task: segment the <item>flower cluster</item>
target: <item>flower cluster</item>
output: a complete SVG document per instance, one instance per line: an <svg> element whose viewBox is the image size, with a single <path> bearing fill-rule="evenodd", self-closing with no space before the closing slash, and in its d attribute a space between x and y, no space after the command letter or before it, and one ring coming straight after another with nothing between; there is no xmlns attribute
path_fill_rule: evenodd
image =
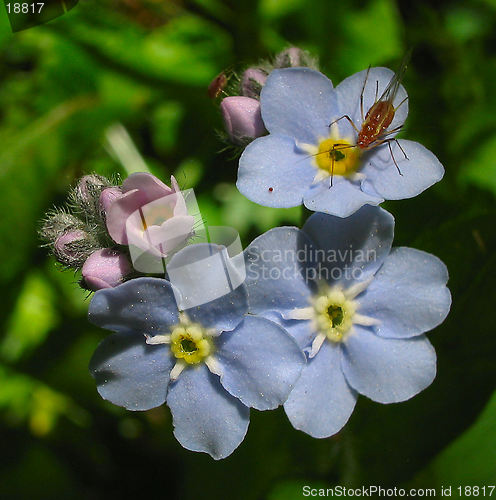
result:
<svg viewBox="0 0 496 500"><path fill-rule="evenodd" d="M434 349L423 334L441 323L449 311L451 300L446 284L448 277L447 269L442 262L431 254L404 247L391 249L394 221L389 213L377 207L365 207L345 220L320 213L311 216L301 230L289 227L272 229L252 242L246 251L248 273L246 283L248 290L250 312L263 315L284 327L307 354L308 362L284 407L293 426L315 437L327 437L339 431L352 413L358 393L378 402L389 403L407 400L431 384L436 372L436 357ZM266 264L282 269L296 269L297 272L264 274L262 270ZM277 254L277 263L271 262ZM301 253L309 257L301 259ZM336 261L336 253L342 257Z"/></svg>
<svg viewBox="0 0 496 500"><path fill-rule="evenodd" d="M254 139L267 133L261 114L260 95L270 73L276 69L296 67L307 67L317 69L317 61L310 54L296 47L290 47L277 55L273 61L262 61L258 65L250 67L243 71L239 82L225 90L221 87L227 84L227 76L223 73L216 78L211 84L210 91L215 90L211 96L216 97L223 92L228 95L222 99L220 105L228 142L237 145L246 145ZM218 78L223 76L222 81Z"/></svg>
<svg viewBox="0 0 496 500"><path fill-rule="evenodd" d="M194 217L188 214L185 202L175 179L171 177L171 188L150 174L138 173L131 175L118 187L102 176L93 174L81 178L69 197L68 208L51 211L41 225L40 235L51 248L56 259L66 267L81 271L82 279L80 283L83 288L94 291L104 288L115 287L127 279L139 276L131 263L130 249L137 248L144 252L153 252L164 258L169 257L189 239L193 232Z"/></svg>
<svg viewBox="0 0 496 500"><path fill-rule="evenodd" d="M55 212L46 219L41 232L62 264L82 271L85 287L96 291L89 308L89 321L114 333L102 340L89 366L102 398L131 411L143 411L166 403L172 413L175 436L184 447L220 459L230 455L243 440L249 426L249 409L270 410L282 404L293 427L317 438L334 435L347 423L360 393L381 404L405 401L429 386L436 375L436 354L425 333L439 325L448 314L451 302L446 267L436 256L406 247L393 248L394 216L377 206L386 199L411 198L441 179L444 169L433 154L417 143L396 138L408 114L407 95L398 75L385 68L371 68L351 76L334 88L330 80L318 71L314 60L304 51L290 47L271 62L248 68L234 86L223 72L208 87L212 98L230 92L220 104L229 141L244 149L239 161L238 189L254 202L271 207L289 207L303 204L314 212L302 227L277 227L256 238L243 253L233 251L234 246L192 242L195 222L173 177L170 188L148 173L131 174L119 187L99 176L84 176L72 194L72 210ZM142 276L135 249L161 260L161 277Z"/></svg>
<svg viewBox="0 0 496 500"><path fill-rule="evenodd" d="M379 129L379 140L366 149L359 148L358 136L367 120L366 111L371 110L380 95L387 90L395 75L387 68L371 68L348 77L335 88L327 77L316 71L305 67L274 70L268 77L260 96L261 117L269 135L257 139L248 145L240 159L237 185L241 193L256 203L272 207L292 207L304 203L308 209L346 218L365 204L377 205L386 199L400 199L414 197L442 178L445 170L435 156L420 144L406 140L391 140L404 124L408 113L408 103L406 91L399 83L392 103L394 117L385 129Z"/></svg>
<svg viewBox="0 0 496 500"><path fill-rule="evenodd" d="M183 311L178 311L175 299L177 293L166 279L140 278L128 282L118 287L99 291L90 304L89 321L118 333L104 339L95 353L90 368L103 398L131 410L146 410L167 403L173 415L174 434L184 447L194 451L208 452L215 459L225 458L238 446L247 432L250 407L260 410L272 409L284 403L299 376L305 360L295 341L277 324L265 318L247 315L248 304L244 285L209 303ZM188 247L172 258L181 258L181 252L188 252ZM198 276L200 284L205 276Z"/></svg>

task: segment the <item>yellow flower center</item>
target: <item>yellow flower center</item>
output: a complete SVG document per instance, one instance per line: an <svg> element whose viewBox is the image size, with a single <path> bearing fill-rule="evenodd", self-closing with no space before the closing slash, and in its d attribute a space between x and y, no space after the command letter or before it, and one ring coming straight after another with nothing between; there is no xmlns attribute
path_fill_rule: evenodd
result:
<svg viewBox="0 0 496 500"><path fill-rule="evenodd" d="M192 323L185 325L178 325L173 328L171 334L171 350L175 357L183 360L189 364L197 364L201 362L213 352L213 344L209 336L207 336L205 330L198 324Z"/></svg>
<svg viewBox="0 0 496 500"><path fill-rule="evenodd" d="M360 149L350 142L346 140L342 140L334 138L327 138L319 142L318 148L318 152L315 156L315 160L318 168L330 175L341 175L345 176L354 174L360 165Z"/></svg>
<svg viewBox="0 0 496 500"><path fill-rule="evenodd" d="M339 342L345 339L353 324L353 320L357 307L357 303L351 299L347 298L341 289L337 287L332 287L323 290L313 301L315 327L330 340L334 342Z"/></svg>

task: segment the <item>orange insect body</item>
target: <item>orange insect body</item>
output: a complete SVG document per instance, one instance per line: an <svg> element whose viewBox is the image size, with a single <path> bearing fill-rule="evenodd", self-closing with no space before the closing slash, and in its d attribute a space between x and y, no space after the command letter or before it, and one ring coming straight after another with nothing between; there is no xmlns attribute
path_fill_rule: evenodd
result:
<svg viewBox="0 0 496 500"><path fill-rule="evenodd" d="M348 115L343 115L331 123L329 127L345 118L357 133L357 139L356 144L351 147L357 147L362 150L369 150L383 144L387 144L393 161L400 175L402 174L394 156L391 146L391 142L395 142L407 161L408 158L400 143L393 137L387 137L401 130L402 125L396 127L389 130L388 128L393 121L397 109L409 98L405 97L396 107L392 104L399 90L401 81L405 73L411 53L410 50L404 57L397 72L393 76L379 98L378 95L378 89L379 81L376 82L376 92L374 102L365 115L363 106L364 94L369 75L370 67L367 71L363 84L360 96L360 107L362 120L362 124L360 130ZM350 148L350 145L342 145L334 144L331 150L325 151L331 159L331 187L334 170L334 162L343 160L340 158L336 158L336 152Z"/></svg>
<svg viewBox="0 0 496 500"><path fill-rule="evenodd" d="M410 56L410 51L404 57L397 72L393 76L381 96L377 99L377 87L376 90L376 97L374 103L363 118L363 94L368 77L368 70L364 83L360 99L363 122L361 128L358 132L357 142L357 146L362 149L368 149L380 145L386 140L385 137L398 129L387 130L394 118L396 110L403 104L403 100L395 109L393 102L400 87L400 84L405 72Z"/></svg>
<svg viewBox="0 0 496 500"><path fill-rule="evenodd" d="M368 110L361 128L358 134L357 142L357 146L362 149L366 149L383 135L385 134L395 115L395 110L390 99L385 101L379 100Z"/></svg>

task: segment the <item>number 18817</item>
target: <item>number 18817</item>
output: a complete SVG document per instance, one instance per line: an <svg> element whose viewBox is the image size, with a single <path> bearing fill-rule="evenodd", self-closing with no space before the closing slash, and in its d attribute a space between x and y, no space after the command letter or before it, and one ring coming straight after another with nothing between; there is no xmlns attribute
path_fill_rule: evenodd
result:
<svg viewBox="0 0 496 500"><path fill-rule="evenodd" d="M42 9L43 9L44 3L7 3L6 6L8 14L18 14L41 13Z"/></svg>

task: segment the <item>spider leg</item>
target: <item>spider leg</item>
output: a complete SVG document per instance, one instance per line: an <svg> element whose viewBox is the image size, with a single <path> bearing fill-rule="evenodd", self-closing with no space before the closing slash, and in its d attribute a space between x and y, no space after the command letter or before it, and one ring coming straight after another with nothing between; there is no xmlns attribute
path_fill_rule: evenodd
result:
<svg viewBox="0 0 496 500"><path fill-rule="evenodd" d="M398 165L393 153L391 145L391 142L396 142L396 143L408 161L408 157L407 157L405 152L401 146L398 140L394 138L387 138L389 139L385 139L374 141L367 149L369 150L386 143L388 144L389 152L390 150L391 157L398 172L402 177L403 175Z"/></svg>
<svg viewBox="0 0 496 500"><path fill-rule="evenodd" d="M408 100L408 96L406 97L399 103L397 107L394 108L394 112L395 112L399 109L402 104Z"/></svg>
<svg viewBox="0 0 496 500"><path fill-rule="evenodd" d="M347 115L344 115L339 118L335 120L328 125L328 129L329 128L334 124L338 122L342 119L344 118L345 119L349 122L356 132L358 133L360 132L358 128L356 126L351 118Z"/></svg>
<svg viewBox="0 0 496 500"><path fill-rule="evenodd" d="M403 148L397 139L393 139L396 143L397 145L400 149L404 156L406 160L410 160L409 159Z"/></svg>
<svg viewBox="0 0 496 500"><path fill-rule="evenodd" d="M367 70L366 76L363 84L360 96L360 105L362 121L366 120L365 119L364 117L363 102L363 96L370 69L370 65Z"/></svg>
<svg viewBox="0 0 496 500"><path fill-rule="evenodd" d="M384 141L387 142L390 153L394 163L397 169L400 176L404 176L403 175L397 163L392 150L391 143L392 141L396 141L397 143L396 139L394 139L390 140Z"/></svg>
<svg viewBox="0 0 496 500"><path fill-rule="evenodd" d="M333 187L333 182L334 168L335 158L333 153L331 156L331 172L330 187ZM333 146L333 150L334 152L334 148Z"/></svg>

